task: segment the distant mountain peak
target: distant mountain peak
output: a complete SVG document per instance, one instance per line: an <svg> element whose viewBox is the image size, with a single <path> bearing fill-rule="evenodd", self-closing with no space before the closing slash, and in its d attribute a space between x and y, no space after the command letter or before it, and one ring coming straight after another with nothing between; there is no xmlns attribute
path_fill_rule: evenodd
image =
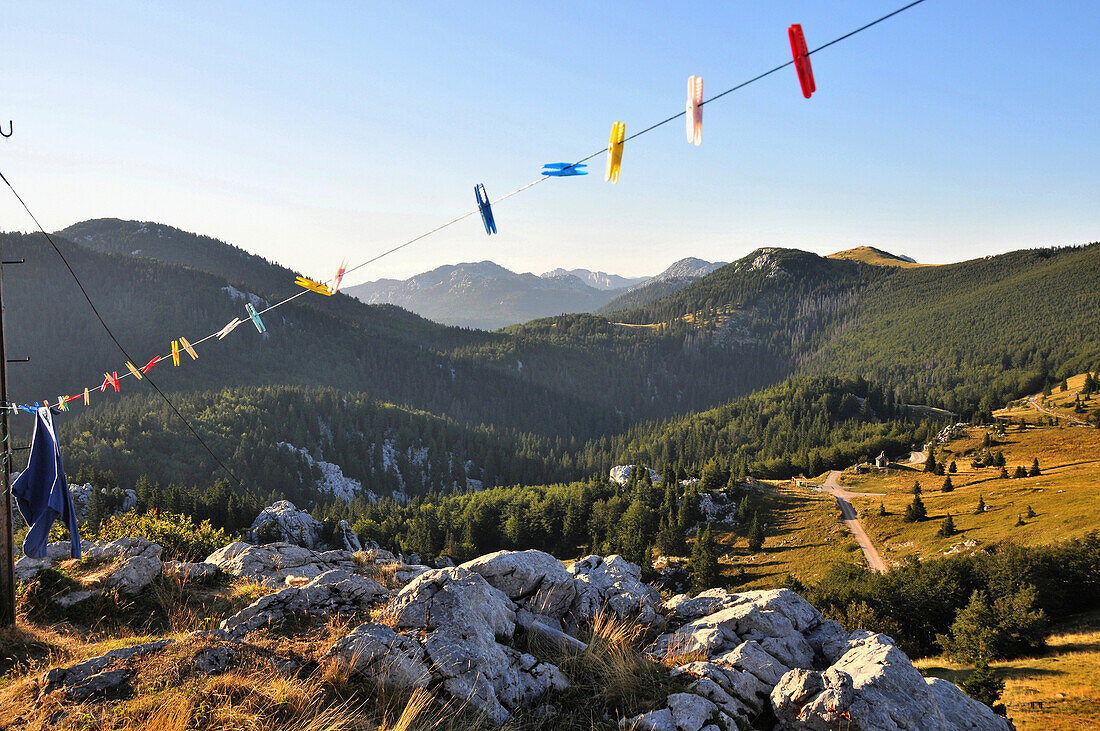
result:
<svg viewBox="0 0 1100 731"><path fill-rule="evenodd" d="M827 258L859 261L868 264L882 266L898 266L902 267L925 266L916 262L913 258L902 255L897 255L874 247L863 245L831 254Z"/></svg>
<svg viewBox="0 0 1100 731"><path fill-rule="evenodd" d="M587 285L599 290L608 290L621 289L635 285L648 280L648 277L625 277L601 271L595 271L584 269L577 269L567 270L563 268L558 268L540 275L544 278L553 278L565 276L573 276Z"/></svg>

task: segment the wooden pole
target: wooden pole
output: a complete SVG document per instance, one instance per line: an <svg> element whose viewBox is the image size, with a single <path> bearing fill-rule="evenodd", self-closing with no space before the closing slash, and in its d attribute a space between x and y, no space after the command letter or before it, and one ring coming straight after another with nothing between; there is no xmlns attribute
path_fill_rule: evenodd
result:
<svg viewBox="0 0 1100 731"><path fill-rule="evenodd" d="M0 253L0 404L5 405L0 414L0 470L2 474L3 496L0 502L0 628L9 627L15 625L15 588L13 522L11 483L12 455L9 426L7 361L4 332L3 271L2 251Z"/></svg>

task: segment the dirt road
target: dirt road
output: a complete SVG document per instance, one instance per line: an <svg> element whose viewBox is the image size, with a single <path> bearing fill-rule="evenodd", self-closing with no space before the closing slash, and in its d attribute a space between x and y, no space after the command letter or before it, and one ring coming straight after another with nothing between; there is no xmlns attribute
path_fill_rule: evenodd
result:
<svg viewBox="0 0 1100 731"><path fill-rule="evenodd" d="M853 493L842 487L839 483L840 471L831 471L821 488L835 497L842 513L842 519L857 541L871 570L880 573L885 573L887 569L885 564L861 523L856 512L849 499L855 497L879 496L882 494L868 493Z"/></svg>
<svg viewBox="0 0 1100 731"><path fill-rule="evenodd" d="M1039 400L1043 394L1037 394L1033 396L1029 396L1027 400L1030 405L1038 411L1058 419L1063 419L1073 424L1085 426L1091 426L1088 422L1079 418L1063 414L1059 414L1040 405Z"/></svg>

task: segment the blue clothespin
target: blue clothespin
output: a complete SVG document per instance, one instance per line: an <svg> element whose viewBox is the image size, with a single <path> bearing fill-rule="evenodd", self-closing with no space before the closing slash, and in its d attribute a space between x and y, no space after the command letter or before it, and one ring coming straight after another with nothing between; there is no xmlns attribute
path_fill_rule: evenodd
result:
<svg viewBox="0 0 1100 731"><path fill-rule="evenodd" d="M563 177L572 176L587 175L586 164L582 163L577 163L573 164L569 163L560 162L558 163L548 163L543 166L542 174L546 176Z"/></svg>
<svg viewBox="0 0 1100 731"><path fill-rule="evenodd" d="M36 408L29 405L19 405L18 408L23 411L27 413L32 413L32 414L37 412Z"/></svg>
<svg viewBox="0 0 1100 731"><path fill-rule="evenodd" d="M486 191L484 184L477 184L474 189L476 198L487 234L490 235L497 233L497 228Z"/></svg>
<svg viewBox="0 0 1100 731"><path fill-rule="evenodd" d="M252 303L246 303L245 308L247 313L257 330L261 334L266 332L266 327L256 309Z"/></svg>

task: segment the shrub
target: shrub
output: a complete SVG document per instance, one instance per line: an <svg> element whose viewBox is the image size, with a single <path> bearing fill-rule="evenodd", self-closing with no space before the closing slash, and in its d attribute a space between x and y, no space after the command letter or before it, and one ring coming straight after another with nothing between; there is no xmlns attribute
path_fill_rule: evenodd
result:
<svg viewBox="0 0 1100 731"><path fill-rule="evenodd" d="M1014 592L991 600L988 594L981 590L974 591L967 605L958 612L948 636L940 635L937 640L948 654L956 661L977 663L1019 656L1042 648L1047 621L1045 613L1036 607L1037 592L1034 586L1026 585Z"/></svg>
<svg viewBox="0 0 1100 731"><path fill-rule="evenodd" d="M207 519L196 525L189 516L152 510L142 514L134 511L110 517L92 534L84 536L88 540L110 541L129 536L145 538L162 546L165 558L172 558L185 561L199 561L230 542L230 538L224 530L212 526Z"/></svg>
<svg viewBox="0 0 1100 731"><path fill-rule="evenodd" d="M1005 686L1004 681L997 679L985 661L978 663L973 671L961 685L965 693L972 698L988 706L1001 715L1005 715L1005 705L997 703Z"/></svg>

